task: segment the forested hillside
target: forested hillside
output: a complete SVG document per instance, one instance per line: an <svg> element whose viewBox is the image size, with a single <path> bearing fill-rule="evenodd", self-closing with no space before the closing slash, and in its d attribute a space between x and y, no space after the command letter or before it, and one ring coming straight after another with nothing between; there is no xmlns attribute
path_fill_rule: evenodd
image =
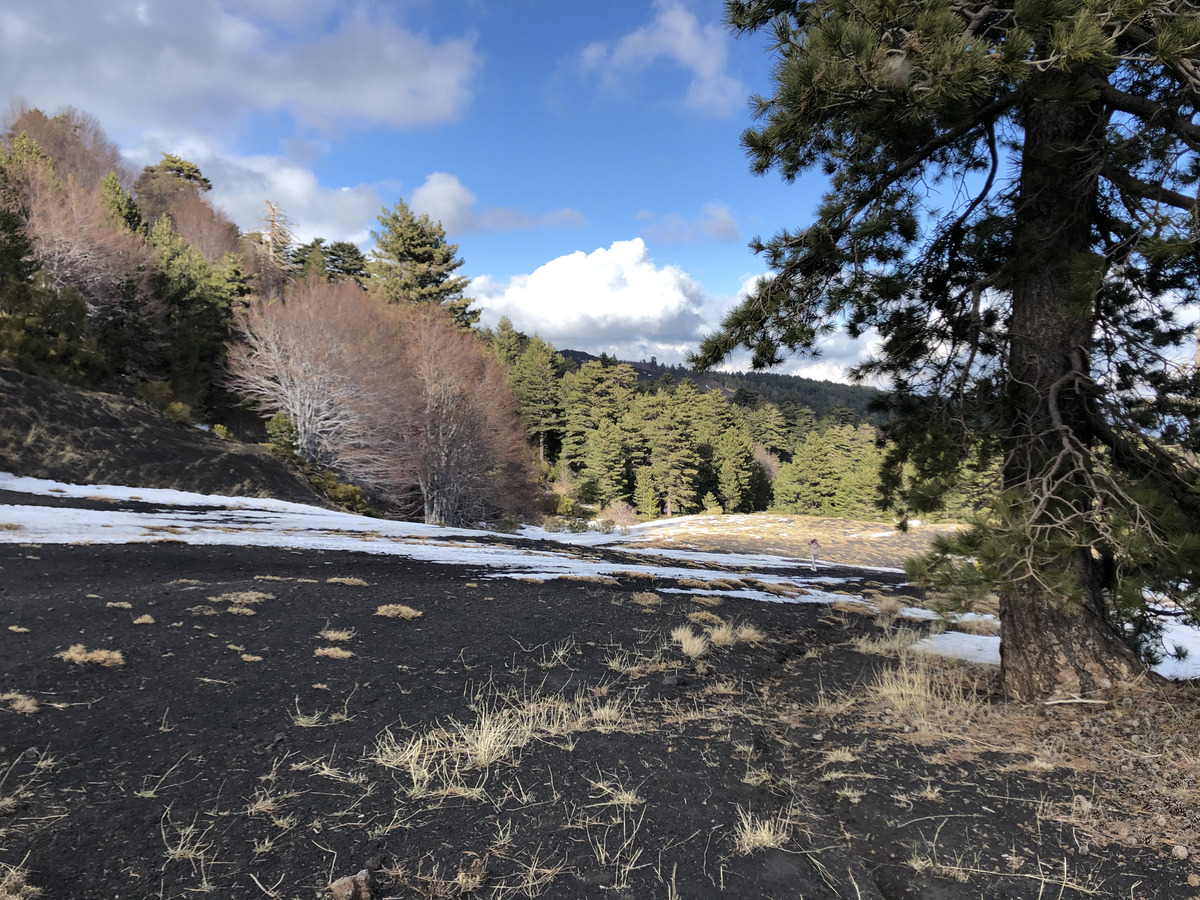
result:
<svg viewBox="0 0 1200 900"><path fill-rule="evenodd" d="M170 154L139 172L130 171L96 119L72 109L53 116L19 106L0 130L0 356L18 369L80 387L135 392L181 423L209 424L222 437L269 441L327 494L354 507L458 525L541 511L567 518L601 516L620 521L705 510L735 512L767 509L858 518L879 516L881 449L867 409L872 390L776 375L695 374L679 367L562 355L540 338L519 333L505 319L494 329L480 328L455 246L439 224L399 202L381 212L370 256L349 242L295 241L285 211L265 200L261 231L243 234L207 197L212 185L195 164Z"/></svg>

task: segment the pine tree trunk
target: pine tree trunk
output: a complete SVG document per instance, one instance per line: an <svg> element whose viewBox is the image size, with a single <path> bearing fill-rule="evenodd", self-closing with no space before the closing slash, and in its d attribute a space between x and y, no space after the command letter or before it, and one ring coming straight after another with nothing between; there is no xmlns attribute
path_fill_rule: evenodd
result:
<svg viewBox="0 0 1200 900"><path fill-rule="evenodd" d="M1025 497L1047 496L1030 527L1063 520L1091 504L1085 474L1067 451L1073 440L1086 449L1094 440L1086 393L1094 306L1101 270L1091 246L1090 211L1096 201L1101 160L1099 139L1108 120L1099 103L1032 100L1024 113L1025 137L1010 270L1013 310L1010 324L1007 455L1003 472L1005 487ZM1105 620L1105 584L1100 561L1083 545L1052 561L1050 576L1074 572L1081 589L1073 599L1060 596L1049 585L1055 578L1022 577L1005 587L1001 599L1002 677L1007 694L1027 701L1046 696L1103 692L1143 670L1140 662ZM1040 86L1070 97L1073 88L1060 79L1059 84ZM1048 491L1038 479L1051 474L1055 486Z"/></svg>

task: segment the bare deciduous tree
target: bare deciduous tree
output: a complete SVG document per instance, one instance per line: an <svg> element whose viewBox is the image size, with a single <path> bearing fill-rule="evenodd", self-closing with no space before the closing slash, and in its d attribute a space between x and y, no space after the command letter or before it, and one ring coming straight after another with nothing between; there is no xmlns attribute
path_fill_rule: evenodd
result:
<svg viewBox="0 0 1200 900"><path fill-rule="evenodd" d="M291 285L279 302L256 301L238 318L243 340L229 348L229 386L267 413L283 410L295 424L300 455L311 462L338 470L404 512L421 516L429 523L469 524L502 510L516 510L528 494L529 454L506 377L473 335L460 331L441 310L388 306L350 283L313 280Z"/></svg>
<svg viewBox="0 0 1200 900"><path fill-rule="evenodd" d="M70 177L65 184L45 170L34 170L28 186L26 230L33 244L35 257L40 264L50 286L57 289L69 286L78 291L86 301L89 319L103 321L124 315L132 302L146 294L152 254L140 235L115 226L98 202L98 188L86 189Z"/></svg>

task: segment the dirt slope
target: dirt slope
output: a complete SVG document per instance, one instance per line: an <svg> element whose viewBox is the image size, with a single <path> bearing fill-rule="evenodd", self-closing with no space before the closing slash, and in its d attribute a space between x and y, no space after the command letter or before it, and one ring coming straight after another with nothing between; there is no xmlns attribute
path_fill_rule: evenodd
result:
<svg viewBox="0 0 1200 900"><path fill-rule="evenodd" d="M107 483L143 487L168 488L226 495L269 497L308 503L319 502L303 482L261 447L225 441L195 428L174 423L140 400L114 394L80 390L16 371L0 363L0 471L77 483Z"/></svg>

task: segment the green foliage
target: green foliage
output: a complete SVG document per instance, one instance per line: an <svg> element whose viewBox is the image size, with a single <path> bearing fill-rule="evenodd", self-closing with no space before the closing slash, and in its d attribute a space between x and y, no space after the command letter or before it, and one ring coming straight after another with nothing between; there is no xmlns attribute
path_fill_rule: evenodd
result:
<svg viewBox="0 0 1200 900"><path fill-rule="evenodd" d="M186 242L174 228L168 218L162 217L156 222L149 235L149 242L155 249L156 276L154 290L157 297L166 305L168 323L167 372L175 391L194 405L203 407L209 400L214 379L220 369L231 327L234 308L249 291L238 259L229 253L219 265L211 265L196 248Z"/></svg>
<svg viewBox="0 0 1200 900"><path fill-rule="evenodd" d="M360 515L378 516L378 513L360 487L343 482L336 473L328 470L308 472L308 481L320 494L341 508Z"/></svg>
<svg viewBox="0 0 1200 900"><path fill-rule="evenodd" d="M470 327L479 319L479 311L469 309L471 301L461 295L470 279L453 273L463 265L463 260L455 256L459 245L447 242L441 222L431 221L427 213L416 216L402 199L390 210L385 209L379 214L380 230L371 232L375 243L367 268L370 288L392 303L435 303L447 307L459 327Z"/></svg>
<svg viewBox="0 0 1200 900"><path fill-rule="evenodd" d="M22 371L82 386L93 385L107 373L105 361L94 340L87 336L87 309L82 297L70 288L57 291L11 277L0 280L0 357Z"/></svg>
<svg viewBox="0 0 1200 900"><path fill-rule="evenodd" d="M144 225L141 213L131 193L123 188L115 172L110 172L101 180L99 201L102 207L106 209L112 222L120 227L133 232L141 231Z"/></svg>
<svg viewBox="0 0 1200 900"><path fill-rule="evenodd" d="M265 424L269 442L274 452L286 459L298 459L298 431L286 414L281 411L271 416Z"/></svg>
<svg viewBox="0 0 1200 900"><path fill-rule="evenodd" d="M1145 598L1170 597L1192 613L1200 612L1200 575L1178 550L1200 531L1200 386L1192 364L1195 314L1200 302L1197 93L1191 71L1200 24L1192 8L1176 4L1018 3L1014 13L973 3L868 1L728 0L726 17L736 31L766 33L775 58L770 95L753 100L757 123L742 139L756 173L776 169L787 182L813 170L828 176L828 189L812 223L756 244L772 271L702 344L696 363L710 367L739 347L751 349L756 367L772 366L790 352L816 353L832 329L878 336L877 352L854 371L893 389L881 400L890 450L882 488L910 510L932 507L978 473L999 472L988 513L957 546L978 577L948 550L936 557L950 579L992 584L1016 617L1061 604L1062 646L1112 630L1135 638L1145 630ZM1101 689L1123 662L1074 659L1046 672L1028 643L1009 646L1004 668L1008 689L1027 697L1060 690ZM776 485L777 502L846 505L837 495L805 499L828 475L808 471L800 452Z"/></svg>
<svg viewBox="0 0 1200 900"><path fill-rule="evenodd" d="M145 167L134 184L133 193L141 220L150 228L164 216L172 216L180 199L186 196L195 196L210 190L212 185L195 164L174 155L164 153L163 158L157 165Z"/></svg>
<svg viewBox="0 0 1200 900"><path fill-rule="evenodd" d="M236 440L235 436L227 426L218 423L213 425L212 432L219 438L223 440Z"/></svg>

